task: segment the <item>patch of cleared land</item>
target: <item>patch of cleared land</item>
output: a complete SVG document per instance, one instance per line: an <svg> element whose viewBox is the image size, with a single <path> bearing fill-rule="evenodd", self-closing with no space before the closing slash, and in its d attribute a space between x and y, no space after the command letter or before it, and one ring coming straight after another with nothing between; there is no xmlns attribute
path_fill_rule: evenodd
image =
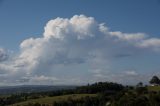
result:
<svg viewBox="0 0 160 106"><path fill-rule="evenodd" d="M96 94L73 94L69 95L58 96L50 97L46 97L37 99L33 99L26 101L18 103L11 105L12 106L18 106L16 105L21 106L23 106L29 103L37 103L37 102L41 104L53 104L53 102L57 101L55 102L61 101L65 101L69 98L74 99L72 100L80 99L87 96L91 97L95 97L98 95Z"/></svg>
<svg viewBox="0 0 160 106"><path fill-rule="evenodd" d="M148 90L151 91L157 91L155 92L160 91L160 86L148 86Z"/></svg>

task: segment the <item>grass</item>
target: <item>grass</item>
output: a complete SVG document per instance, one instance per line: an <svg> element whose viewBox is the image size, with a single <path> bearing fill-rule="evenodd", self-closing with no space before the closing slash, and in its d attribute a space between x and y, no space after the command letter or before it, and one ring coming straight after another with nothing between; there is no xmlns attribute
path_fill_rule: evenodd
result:
<svg viewBox="0 0 160 106"><path fill-rule="evenodd" d="M156 92L160 91L160 86L148 86L148 90L151 91L156 91Z"/></svg>
<svg viewBox="0 0 160 106"><path fill-rule="evenodd" d="M95 97L98 95L94 94L73 94L69 95L58 96L50 97L46 97L37 99L33 99L26 101L18 103L11 105L9 106L17 106L18 105L23 106L29 103L36 103L37 102L41 104L41 103L44 104L49 104L49 105L56 101L56 102L61 101L65 101L69 98L72 98L74 100L82 98L87 96L91 97Z"/></svg>

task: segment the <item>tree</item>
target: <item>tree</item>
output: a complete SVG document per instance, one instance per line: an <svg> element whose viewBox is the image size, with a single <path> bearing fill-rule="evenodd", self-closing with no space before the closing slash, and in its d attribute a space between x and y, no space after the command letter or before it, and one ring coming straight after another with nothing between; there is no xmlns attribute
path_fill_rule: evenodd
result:
<svg viewBox="0 0 160 106"><path fill-rule="evenodd" d="M139 87L143 87L143 83L141 82L140 82L135 86Z"/></svg>
<svg viewBox="0 0 160 106"><path fill-rule="evenodd" d="M160 80L157 76L153 76L151 80L150 79L150 84L156 84L160 85Z"/></svg>

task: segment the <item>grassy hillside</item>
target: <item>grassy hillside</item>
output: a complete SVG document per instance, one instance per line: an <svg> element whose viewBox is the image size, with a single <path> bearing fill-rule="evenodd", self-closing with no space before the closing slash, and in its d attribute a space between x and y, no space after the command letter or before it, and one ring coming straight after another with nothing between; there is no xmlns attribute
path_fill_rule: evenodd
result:
<svg viewBox="0 0 160 106"><path fill-rule="evenodd" d="M91 97L95 97L98 95L94 94L72 94L70 95L57 96L53 97L47 97L36 99L32 99L24 102L18 103L11 105L9 106L18 106L16 105L24 106L25 104L32 103L36 103L36 102L44 104L51 104L56 101L56 102L61 101L65 101L69 98L72 98L73 100L76 99L74 100L79 99L80 99L87 96Z"/></svg>
<svg viewBox="0 0 160 106"><path fill-rule="evenodd" d="M148 90L151 91L160 91L160 86L148 86Z"/></svg>

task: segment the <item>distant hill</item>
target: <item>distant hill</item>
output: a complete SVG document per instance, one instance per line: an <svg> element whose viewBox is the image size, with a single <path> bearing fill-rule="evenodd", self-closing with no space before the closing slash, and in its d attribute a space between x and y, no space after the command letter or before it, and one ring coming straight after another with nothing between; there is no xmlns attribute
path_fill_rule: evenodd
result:
<svg viewBox="0 0 160 106"><path fill-rule="evenodd" d="M60 86L56 86L44 85L22 85L20 86L1 86L0 89L0 95L16 94L19 93L27 93L38 92L49 91L64 90L69 89L73 89L77 87L75 86L62 86L64 85Z"/></svg>
<svg viewBox="0 0 160 106"><path fill-rule="evenodd" d="M143 84L138 83L138 86L123 86L123 85L111 82L96 82L96 83L85 85L87 86L56 86L32 85L22 86L2 87L0 89L0 93L7 94L11 94L13 95L1 95L0 98L0 106L160 106L160 86L143 86ZM24 93L27 92L29 93Z"/></svg>

